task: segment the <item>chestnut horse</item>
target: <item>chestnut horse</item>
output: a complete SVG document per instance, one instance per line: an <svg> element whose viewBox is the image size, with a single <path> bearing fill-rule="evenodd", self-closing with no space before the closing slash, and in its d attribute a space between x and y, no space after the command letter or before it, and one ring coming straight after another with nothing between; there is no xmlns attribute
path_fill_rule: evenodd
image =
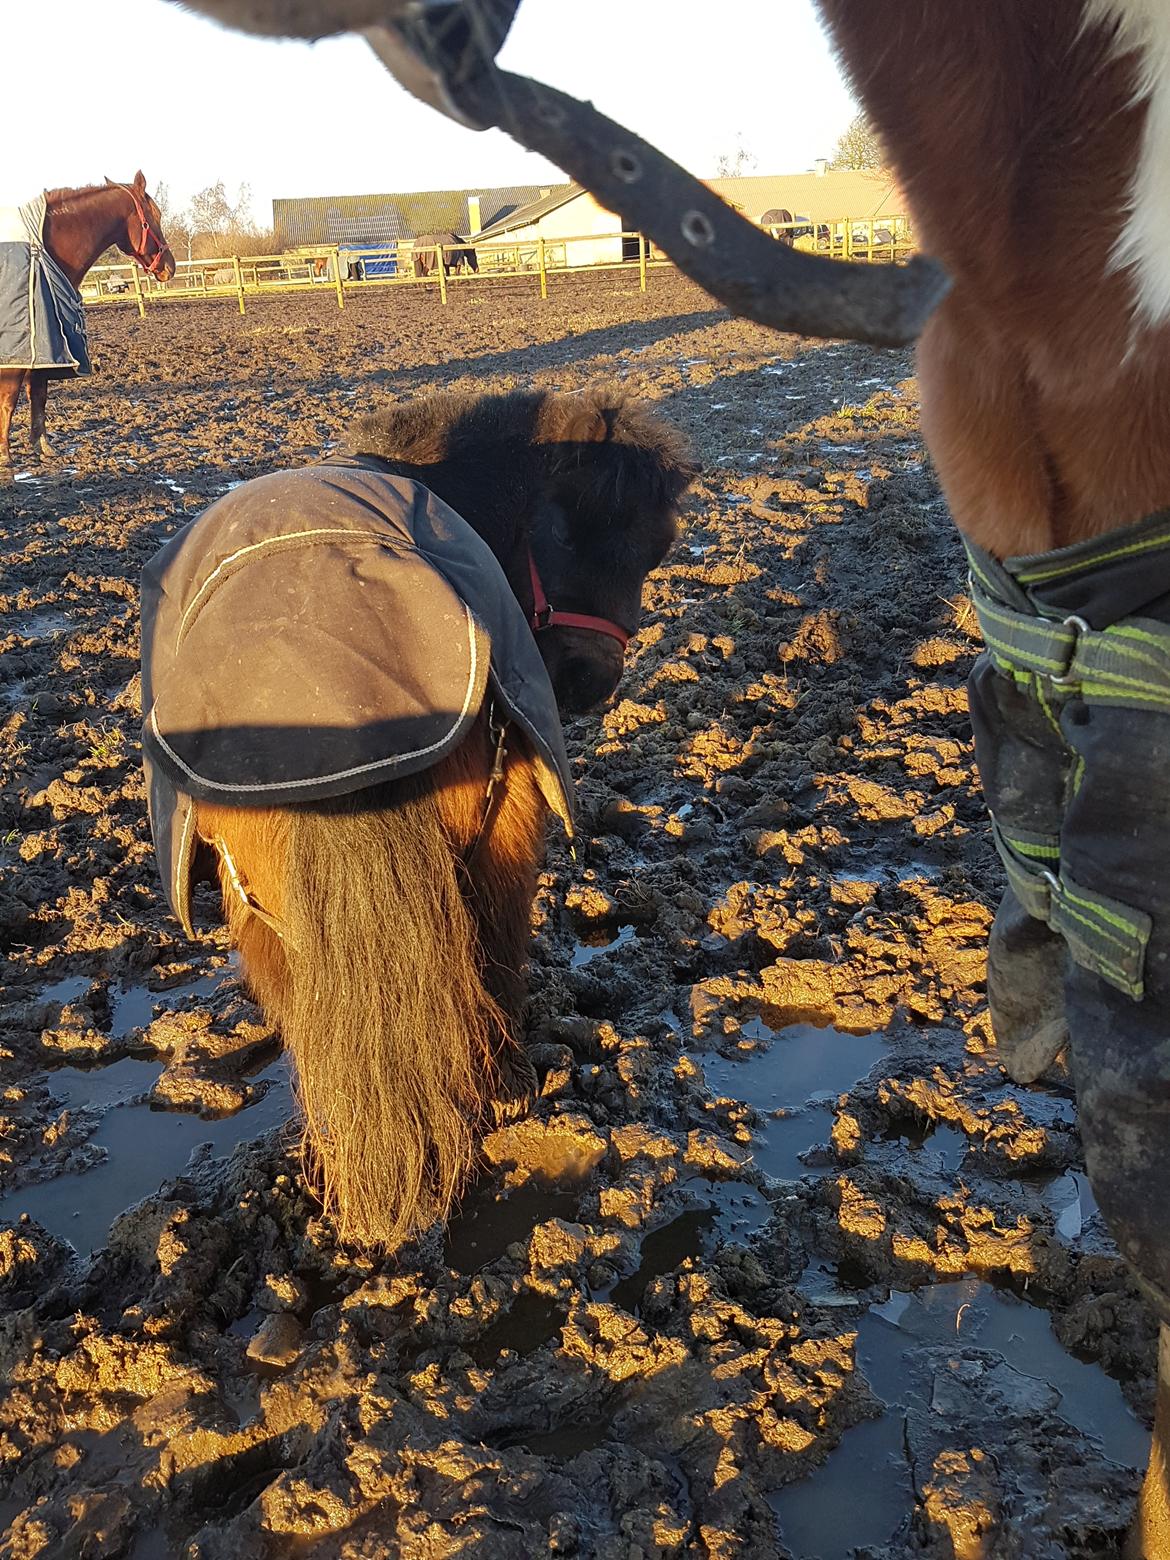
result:
<svg viewBox="0 0 1170 1560"><path fill-rule="evenodd" d="M845 66L905 188L923 246L945 263L954 285L921 337L918 359L924 432L957 527L989 559L993 591L1023 583L1044 618L1087 642L1116 623L1156 653L1170 571L1149 526L1097 548L1082 545L1170 508L1170 7L1147 0L1000 0L818 0ZM1165 983L1164 909L1141 859L1156 860L1170 829L1161 717L1118 681L1115 695L1025 666L1073 763L1065 816L1093 813L1094 850L1073 836L1074 869L1101 879L1090 887L1138 907L1150 935L1143 980L1128 996L1060 953L1048 965L1041 900L1025 916L1009 894L993 932L989 990L1005 1066L1024 1082L1036 1075L1068 1037L1088 1166L1101 1208L1161 1319L1161 1364L1155 1446L1128 1555L1170 1558L1170 1216L1170 1030ZM983 620L993 656L971 683L980 770L993 810L1032 805L1002 768L993 728L1005 711L1022 718L1013 677L1000 668L1013 655L996 644ZM1129 621L1062 598L1038 581L1068 579L1091 601L1089 559L1100 578L1136 552L1147 576L1136 592L1129 576ZM1104 926L1105 935L1127 935L1132 913ZM1054 903L1063 886L1048 872ZM1061 834L1060 871L1071 843ZM1075 755L1091 754L1087 777Z"/></svg>
<svg viewBox="0 0 1170 1560"><path fill-rule="evenodd" d="M503 745L486 698L465 738L430 768L316 802L244 806L194 801L197 867L218 874L227 921L249 989L281 1034L295 1064L307 1155L342 1238L386 1247L448 1212L467 1175L483 1122L524 1105L536 1078L521 1046L529 923L549 806L532 742L514 722ZM512 656L531 686L543 685L558 750L557 712L582 713L609 698L622 674L625 640L637 627L643 581L673 543L676 505L694 473L684 442L671 426L616 393L438 396L380 410L358 423L341 461L359 461L365 514L373 514L388 479L436 495L484 540L500 566L499 586L520 638ZM296 514L292 537L334 535L312 527L337 522L349 469L332 457L311 469L330 485ZM217 514L215 505L147 569L181 548L212 581L250 551L237 517L223 563L199 540L200 525ZM203 700L217 657L196 648L185 674L178 640L173 651L144 651L155 690L176 667ZM262 684L273 634L233 620L224 656ZM285 562L284 642L314 611ZM249 513L290 512L278 493ZM289 685L300 676L290 649L279 673ZM331 641L340 602L335 598L323 611ZM355 568L356 586L372 592L371 567Z"/></svg>
<svg viewBox="0 0 1170 1560"><path fill-rule="evenodd" d="M174 275L175 263L162 231L160 211L147 191L143 173L138 171L130 185L107 181L103 186L47 191L43 243L76 289L99 256L112 245L122 250L150 274L165 282ZM0 481L11 477L10 424L22 389L27 382L31 424L30 438L34 460L50 458L53 453L44 434L48 384L54 370L0 370Z"/></svg>

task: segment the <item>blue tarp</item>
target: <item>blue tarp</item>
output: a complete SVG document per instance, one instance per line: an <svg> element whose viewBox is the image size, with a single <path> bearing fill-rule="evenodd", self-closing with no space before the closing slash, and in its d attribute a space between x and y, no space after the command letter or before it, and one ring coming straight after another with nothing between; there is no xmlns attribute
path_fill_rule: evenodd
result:
<svg viewBox="0 0 1170 1560"><path fill-rule="evenodd" d="M79 293L42 243L45 204L43 196L23 207L0 226L0 368L43 369L62 375L91 373L84 308Z"/></svg>

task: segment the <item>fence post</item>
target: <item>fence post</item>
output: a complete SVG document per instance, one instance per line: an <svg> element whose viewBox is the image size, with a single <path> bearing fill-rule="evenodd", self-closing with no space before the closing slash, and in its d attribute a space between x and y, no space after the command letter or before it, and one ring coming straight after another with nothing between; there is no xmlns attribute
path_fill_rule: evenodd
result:
<svg viewBox="0 0 1170 1560"><path fill-rule="evenodd" d="M343 310L345 305L340 246L336 246L332 254L338 307Z"/></svg>
<svg viewBox="0 0 1170 1560"><path fill-rule="evenodd" d="M136 264L132 264L131 268L134 292L140 317L145 317L145 299L140 278L139 269Z"/></svg>
<svg viewBox="0 0 1170 1560"><path fill-rule="evenodd" d="M538 235L538 263L540 287L540 294L542 299L548 299L548 287L545 240L543 235Z"/></svg>
<svg viewBox="0 0 1170 1560"><path fill-rule="evenodd" d="M242 271L239 255L233 255L232 260L235 279L239 312L242 317L245 312L245 304Z"/></svg>
<svg viewBox="0 0 1170 1560"><path fill-rule="evenodd" d="M638 236L639 254L639 271L640 289L644 294L647 289L647 242L644 234L640 232Z"/></svg>

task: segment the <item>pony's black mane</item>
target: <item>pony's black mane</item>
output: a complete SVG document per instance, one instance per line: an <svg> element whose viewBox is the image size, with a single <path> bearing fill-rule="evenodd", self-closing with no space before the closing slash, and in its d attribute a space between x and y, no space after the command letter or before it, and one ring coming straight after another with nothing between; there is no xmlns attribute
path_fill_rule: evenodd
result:
<svg viewBox="0 0 1170 1560"><path fill-rule="evenodd" d="M346 452L376 457L398 475L425 483L493 543L528 529L537 508L547 499L559 503L571 518L605 520L610 536L660 515L665 523L695 471L686 440L678 431L617 389L603 387L565 396L543 391L480 395L453 391L381 408L358 419L344 443Z"/></svg>

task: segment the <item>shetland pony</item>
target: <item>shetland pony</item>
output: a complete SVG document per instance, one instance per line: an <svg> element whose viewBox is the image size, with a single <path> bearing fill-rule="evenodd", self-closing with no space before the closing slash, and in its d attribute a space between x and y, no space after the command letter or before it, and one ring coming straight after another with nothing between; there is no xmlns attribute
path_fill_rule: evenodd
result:
<svg viewBox="0 0 1170 1560"><path fill-rule="evenodd" d="M208 864L216 865L226 917L250 991L281 1033L295 1065L306 1153L342 1239L387 1247L448 1212L468 1174L485 1121L522 1109L536 1082L522 1045L526 946L548 811L529 746L512 727L496 786L490 784L500 749L485 706L463 744L431 769L325 801L278 808L239 808L197 802L197 830ZM378 411L358 424L348 443L350 453L376 457L388 473L423 483L486 540L534 629L560 711L577 714L610 697L622 673L624 636L636 628L643 580L672 545L677 504L694 473L683 439L665 422L617 394L602 391L581 395L438 396Z"/></svg>

